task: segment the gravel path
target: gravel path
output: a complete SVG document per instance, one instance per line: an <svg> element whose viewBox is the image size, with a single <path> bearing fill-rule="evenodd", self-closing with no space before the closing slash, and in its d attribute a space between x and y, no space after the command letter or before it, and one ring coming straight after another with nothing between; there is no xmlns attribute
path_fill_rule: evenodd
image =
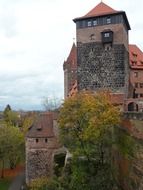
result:
<svg viewBox="0 0 143 190"><path fill-rule="evenodd" d="M25 182L25 173L23 172L21 173L17 176L15 177L13 181L8 190L25 190L24 186Z"/></svg>

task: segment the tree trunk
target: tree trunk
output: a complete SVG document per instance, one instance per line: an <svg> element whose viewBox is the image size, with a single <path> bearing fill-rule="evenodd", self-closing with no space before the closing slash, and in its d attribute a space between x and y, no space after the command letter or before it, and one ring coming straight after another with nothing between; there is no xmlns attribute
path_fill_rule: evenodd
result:
<svg viewBox="0 0 143 190"><path fill-rule="evenodd" d="M2 159L2 167L1 174L1 178L4 178L4 159Z"/></svg>

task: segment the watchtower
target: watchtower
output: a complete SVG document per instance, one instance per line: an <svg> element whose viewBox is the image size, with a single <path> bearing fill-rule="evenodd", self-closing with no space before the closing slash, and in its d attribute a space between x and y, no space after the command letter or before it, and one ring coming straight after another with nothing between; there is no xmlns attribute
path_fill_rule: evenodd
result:
<svg viewBox="0 0 143 190"><path fill-rule="evenodd" d="M107 5L105 3L101 2L94 8L83 17L76 18L73 20L76 24L77 53L77 85L78 91L83 90L90 90L107 89L111 91L112 93L127 94L128 85L129 61L128 34L128 30L130 30L130 26L125 11L117 11L113 9Z"/></svg>

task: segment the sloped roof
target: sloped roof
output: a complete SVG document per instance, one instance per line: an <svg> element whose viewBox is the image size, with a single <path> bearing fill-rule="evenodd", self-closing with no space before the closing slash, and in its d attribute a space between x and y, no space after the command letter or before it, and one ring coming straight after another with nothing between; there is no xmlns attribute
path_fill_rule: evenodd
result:
<svg viewBox="0 0 143 190"><path fill-rule="evenodd" d="M75 66L76 68L77 62L77 49L75 43L73 43L71 50L67 59L64 63L64 67L66 64L72 64L73 69Z"/></svg>
<svg viewBox="0 0 143 190"><path fill-rule="evenodd" d="M140 47L136 47L138 46L134 44L130 44L129 47L129 54L130 64L131 68L136 69L143 69L143 52L138 48Z"/></svg>
<svg viewBox="0 0 143 190"><path fill-rule="evenodd" d="M38 118L35 122L31 127L28 132L26 136L29 137L33 138L42 137L52 137L54 136L53 125L53 113L49 112L50 113L46 113L40 114Z"/></svg>
<svg viewBox="0 0 143 190"><path fill-rule="evenodd" d="M129 23L125 12L123 11L119 11L115 10L109 6L102 2L101 2L86 14L84 16L73 19L74 22L76 22L76 21L90 18L95 17L107 15L118 14L122 14L125 20L127 27L129 30L131 29Z"/></svg>
<svg viewBox="0 0 143 190"><path fill-rule="evenodd" d="M71 50L67 59L67 62L75 61L76 63L76 46L74 42L71 49Z"/></svg>
<svg viewBox="0 0 143 190"><path fill-rule="evenodd" d="M98 16L100 15L111 14L119 12L120 11L117 11L105 4L105 3L102 2L100 3L96 6L83 17L87 17Z"/></svg>

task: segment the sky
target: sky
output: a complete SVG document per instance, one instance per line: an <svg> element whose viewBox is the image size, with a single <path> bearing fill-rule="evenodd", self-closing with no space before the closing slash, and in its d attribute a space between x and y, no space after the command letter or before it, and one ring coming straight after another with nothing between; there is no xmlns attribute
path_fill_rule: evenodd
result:
<svg viewBox="0 0 143 190"><path fill-rule="evenodd" d="M63 99L64 95L64 85L63 62L67 59L76 34L75 25L72 20L77 17L83 16L98 4L101 0L24 0L0 0L0 110L4 110L4 109L8 103L15 110L36 110L43 109L42 103L45 98L52 99ZM136 44L143 51L143 19L141 19L143 3L142 0L104 0L102 1L117 10L124 10L126 13L132 30L129 33L129 40L131 44Z"/></svg>

